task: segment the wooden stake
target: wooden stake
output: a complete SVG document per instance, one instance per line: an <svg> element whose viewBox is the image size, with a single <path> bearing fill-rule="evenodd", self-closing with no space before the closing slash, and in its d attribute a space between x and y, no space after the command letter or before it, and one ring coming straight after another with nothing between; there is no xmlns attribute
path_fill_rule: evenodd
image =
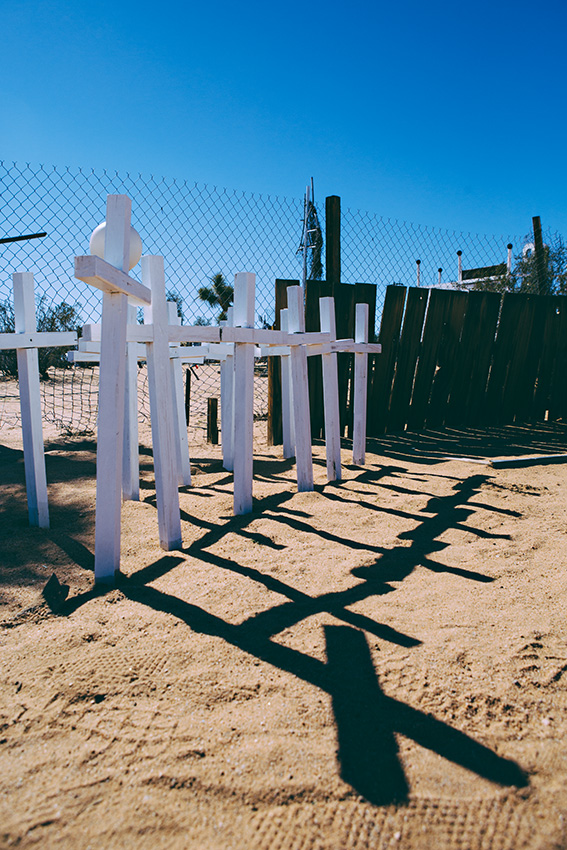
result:
<svg viewBox="0 0 567 850"><path fill-rule="evenodd" d="M214 445L218 445L218 399L215 397L209 397L207 400L207 441Z"/></svg>

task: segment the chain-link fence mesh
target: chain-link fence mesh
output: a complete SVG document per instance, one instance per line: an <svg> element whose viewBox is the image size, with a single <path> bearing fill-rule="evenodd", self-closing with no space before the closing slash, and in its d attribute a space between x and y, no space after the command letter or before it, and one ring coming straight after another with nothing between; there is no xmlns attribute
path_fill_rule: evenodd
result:
<svg viewBox="0 0 567 850"><path fill-rule="evenodd" d="M73 256L87 253L91 232L104 219L107 193L124 193L132 199L132 223L141 235L145 253L165 256L167 290L180 298L184 324L215 323L220 310L199 299L199 288L208 285L212 276L221 272L230 283L236 271L255 271L257 324L274 322L274 279L299 279L303 262L297 251L303 227L303 198L289 199L221 189L201 184L88 169L59 168L0 162L1 193L0 239L45 231L44 238L0 244L0 319L9 317L12 294L11 273L19 270L32 271L43 311L56 310L62 304L73 306L78 324L100 320L101 293L73 278ZM387 284L416 285L416 260L420 260L420 284L425 287L457 281L457 250L462 251L463 268L485 266L506 261L506 243L511 242L518 253L524 241L512 236L479 236L414 225L355 210L343 209L341 251L342 279L345 283L365 282L377 284L377 323ZM44 381L44 416L70 430L94 430L96 423L96 369L78 366L68 369L50 368L51 387ZM218 394L218 363L200 369L198 380L193 380L192 403L202 409L202 399ZM12 376L3 374L0 366L0 426L10 420L14 390ZM267 392L257 393L256 416L266 415ZM317 206L323 235L325 231L324 203ZM146 401L141 402L141 417L144 413Z"/></svg>

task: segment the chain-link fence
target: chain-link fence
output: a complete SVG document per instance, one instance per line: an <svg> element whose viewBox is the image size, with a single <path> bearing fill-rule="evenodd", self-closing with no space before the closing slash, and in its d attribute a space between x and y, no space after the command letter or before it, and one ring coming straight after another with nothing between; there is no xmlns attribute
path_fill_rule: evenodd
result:
<svg viewBox="0 0 567 850"><path fill-rule="evenodd" d="M88 253L89 238L94 228L104 219L107 193L124 193L132 199L132 222L142 238L144 253L164 255L168 292L180 298L184 324L215 324L220 310L199 299L199 288L209 285L212 276L221 272L230 283L236 271L256 272L256 322L271 324L274 320L274 279L299 279L303 260L297 253L303 226L303 198L288 199L222 189L201 184L88 169L59 168L0 162L1 201L0 218L0 239L45 231L44 238L0 244L0 319L9 317L12 292L11 273L18 270L32 271L43 311L56 310L61 303L74 307L77 323L97 322L100 317L102 294L73 278L73 256ZM505 261L508 241L520 252L523 240L509 236L478 236L403 223L360 211L342 209L342 280L346 283L365 282L377 284L377 322L380 316L383 297L388 284L416 285L418 264L422 287L457 281L457 251L461 250L463 267L480 267ZM50 369L51 380L59 387L62 400L49 406L47 384L44 390L44 412L53 409L52 420L71 430L95 429L96 403L77 400L81 394L90 399L95 371L78 366L68 371ZM0 388L0 426L7 421L13 389L6 373ZM217 378L206 378L194 381L194 397L217 394ZM267 396L257 398L256 416L264 416ZM317 206L323 234L325 230L324 203Z"/></svg>

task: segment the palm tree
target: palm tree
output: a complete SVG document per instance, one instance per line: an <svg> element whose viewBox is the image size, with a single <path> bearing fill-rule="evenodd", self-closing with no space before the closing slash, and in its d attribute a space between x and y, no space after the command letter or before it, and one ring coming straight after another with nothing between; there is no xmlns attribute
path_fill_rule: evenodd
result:
<svg viewBox="0 0 567 850"><path fill-rule="evenodd" d="M213 275L210 279L212 286L210 287L206 286L199 288L198 292L199 298L214 307L219 305L221 312L217 318L217 323L227 319L227 311L233 302L234 292L234 287L227 283L223 274L219 272Z"/></svg>

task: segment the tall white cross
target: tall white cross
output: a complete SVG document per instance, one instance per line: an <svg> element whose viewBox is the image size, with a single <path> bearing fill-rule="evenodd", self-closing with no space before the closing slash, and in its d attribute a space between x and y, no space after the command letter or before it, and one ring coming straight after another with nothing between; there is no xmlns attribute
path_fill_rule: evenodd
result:
<svg viewBox="0 0 567 850"><path fill-rule="evenodd" d="M37 332L36 323L33 274L28 272L13 273L15 332L0 334L0 349L16 349L17 358L27 500L30 525L49 528L49 518L45 462L42 430L38 348L76 345L78 335L74 332Z"/></svg>
<svg viewBox="0 0 567 850"><path fill-rule="evenodd" d="M128 297L135 299L136 303L151 304L151 290L128 275L130 260L131 201L126 195L109 195L107 199L104 260L97 256L80 256L75 258L75 277L103 291L100 356L99 403L97 434L97 465L95 543L95 583L113 583L120 566L120 536L124 431L127 328L128 320Z"/></svg>

